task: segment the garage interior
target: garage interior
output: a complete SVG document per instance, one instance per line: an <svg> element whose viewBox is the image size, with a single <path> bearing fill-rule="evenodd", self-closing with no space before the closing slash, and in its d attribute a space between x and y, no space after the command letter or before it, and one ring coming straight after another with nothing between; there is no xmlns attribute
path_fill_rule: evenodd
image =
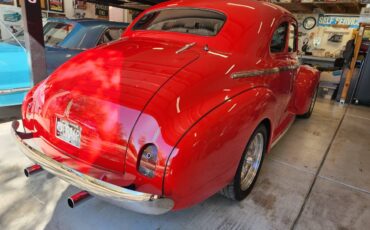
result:
<svg viewBox="0 0 370 230"><path fill-rule="evenodd" d="M316 67L321 73L318 98L311 118L306 120L297 118L285 135L265 158L260 175L251 194L240 203L226 199L218 194L197 205L187 209L158 216L144 215L120 208L97 199L91 199L74 209L69 208L66 201L70 195L79 192L77 188L47 173L41 173L28 180L24 175L23 168L32 164L20 151L15 144L10 132L11 120L20 119L21 109L20 105L0 107L0 203L0 229L200 229L369 229L370 223L370 57L367 53L370 49L370 6L368 1L346 0L323 1L307 0L295 1L291 0L271 1L291 11L297 18L299 26L299 57L301 63ZM83 1L61 0L63 12L52 11L50 3L34 7L28 2L25 7L15 1L10 4L0 0L0 13L11 10L25 16L17 26L28 29L30 40L25 42L31 61L32 80L35 84L46 77L45 56L40 54L43 49L42 21L50 17L62 17L75 18L79 17L96 18L130 23L141 11L163 1L147 0L127 1L91 0ZM351 39L355 42L349 64L343 62L343 52ZM3 22L0 28L3 32L7 23ZM33 33L37 42L32 40ZM42 28L35 32L33 28ZM1 12L1 7L7 8ZM31 17L38 14L38 18Z"/></svg>

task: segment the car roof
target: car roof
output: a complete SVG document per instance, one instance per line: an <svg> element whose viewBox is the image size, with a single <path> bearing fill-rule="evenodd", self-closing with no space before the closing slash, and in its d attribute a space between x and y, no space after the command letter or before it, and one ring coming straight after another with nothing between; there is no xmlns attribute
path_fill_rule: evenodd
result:
<svg viewBox="0 0 370 230"><path fill-rule="evenodd" d="M113 22L108 21L99 19L79 19L57 18L49 18L48 22L64 23L73 25L73 29L58 45L65 48L76 49L85 49L95 47L100 37L105 30L109 28L117 28L122 30L126 29L128 25L127 23Z"/></svg>
<svg viewBox="0 0 370 230"><path fill-rule="evenodd" d="M170 8L185 7L197 8L213 10L225 13L226 14L235 18L242 18L246 15L237 15L234 13L237 8L241 9L250 10L252 9L258 11L263 11L263 14L268 15L271 13L275 14L278 12L282 15L288 15L294 18L290 12L284 8L274 4L267 2L263 1L249 0L211 0L213 1L205 0L173 0L161 3L153 7L152 9Z"/></svg>
<svg viewBox="0 0 370 230"><path fill-rule="evenodd" d="M197 39L211 47L228 52L247 46L245 49L253 49L249 47L256 47L256 52L264 49L258 47L265 46L269 43L273 31L282 23L289 21L296 21L295 17L288 11L281 7L264 1L248 0L174 0L161 3L145 11L145 14L152 12L169 9L187 9L187 8L203 10L208 10L221 13L226 16L226 21L219 33L215 36L195 36L191 34L171 32L163 32L162 38L172 39L178 36L186 37L187 41L191 42ZM138 17L126 31L125 35L130 36L130 33L137 33L133 28L143 15ZM150 36L150 31L144 32L139 30L137 36ZM248 41L242 45L234 41L241 39Z"/></svg>
<svg viewBox="0 0 370 230"><path fill-rule="evenodd" d="M48 21L53 22L61 22L75 24L80 24L81 26L90 27L95 26L114 27L126 27L130 24L126 23L118 22L114 22L100 19L77 19L59 18L48 18Z"/></svg>

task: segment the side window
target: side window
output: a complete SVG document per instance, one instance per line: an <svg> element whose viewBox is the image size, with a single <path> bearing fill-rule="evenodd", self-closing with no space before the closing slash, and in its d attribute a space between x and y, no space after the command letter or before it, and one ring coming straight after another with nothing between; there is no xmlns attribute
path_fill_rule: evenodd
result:
<svg viewBox="0 0 370 230"><path fill-rule="evenodd" d="M296 52L297 50L297 28L296 26L291 24L289 27L289 36L288 51L291 52Z"/></svg>
<svg viewBox="0 0 370 230"><path fill-rule="evenodd" d="M271 53L279 53L284 51L285 47L288 27L288 23L286 22L284 22L277 28L273 35L272 40L270 45L270 49Z"/></svg>
<svg viewBox="0 0 370 230"><path fill-rule="evenodd" d="M98 45L103 44L114 41L120 38L121 34L123 33L123 29L119 28L110 28L106 30L105 31L102 35L98 43Z"/></svg>

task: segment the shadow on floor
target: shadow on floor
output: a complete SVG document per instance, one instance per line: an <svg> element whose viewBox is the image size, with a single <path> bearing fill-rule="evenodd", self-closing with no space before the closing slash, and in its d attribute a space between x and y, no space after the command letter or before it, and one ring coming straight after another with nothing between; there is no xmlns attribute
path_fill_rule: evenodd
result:
<svg viewBox="0 0 370 230"><path fill-rule="evenodd" d="M246 199L241 202L229 200L218 194L214 195L203 202L184 210L168 213L158 216L145 215L126 210L115 206L95 198L89 200L74 209L70 209L67 205L67 198L78 191L75 187L69 186L57 200L53 205L53 213L50 214L50 218L44 229L75 229L78 225L78 229L91 229L91 225L96 229L200 229L271 229L271 225L276 229L289 229L292 224L297 213L301 206L308 187L306 182L311 182L313 175L297 171L296 170L272 161L267 157L265 161L265 167L261 169L261 174L252 193Z"/></svg>
<svg viewBox="0 0 370 230"><path fill-rule="evenodd" d="M228 229L234 225L240 223L240 221L234 220L225 220L225 217L218 217L219 221L215 221L215 217L208 214L212 213L217 215L221 213L219 209L233 207L239 210L238 206L238 202L230 201L220 195L215 195L206 201L186 210L176 212L172 212L158 216L148 215L137 213L121 208L115 206L95 198L90 199L73 209L69 208L67 204L68 197L80 190L70 185L62 194L56 205L53 213L45 229L74 229L77 225L80 230L86 229L90 230L92 225L96 229L188 229L186 228L196 229L200 228L204 229L213 229L217 226L221 229ZM212 224L207 228L207 220L213 220ZM199 215L205 220L199 223ZM235 229L241 229L243 226L234 226ZM209 211L214 209L214 213ZM193 220L198 218L198 222Z"/></svg>
<svg viewBox="0 0 370 230"><path fill-rule="evenodd" d="M1 183L1 194L8 197L11 197L10 200L1 200L1 204L2 208L0 212L0 229L16 229L31 230L36 229L34 225L29 223L30 220L33 223L41 223L49 211L45 206L41 200L53 200L53 193L49 192L57 181L51 181L52 177L51 175L44 175L42 180L26 180L22 169L24 168L14 165L1 170L0 185ZM21 181L25 180L24 186L20 189L26 192L27 196L18 197L14 200L14 196L9 196L9 194L16 194L19 188L13 184L15 180ZM29 219L28 223L22 221L22 217L32 215L32 218ZM44 205L40 205L41 202Z"/></svg>
<svg viewBox="0 0 370 230"><path fill-rule="evenodd" d="M13 120L22 118L21 117L21 106L19 105L15 106L0 107L0 123L4 123Z"/></svg>

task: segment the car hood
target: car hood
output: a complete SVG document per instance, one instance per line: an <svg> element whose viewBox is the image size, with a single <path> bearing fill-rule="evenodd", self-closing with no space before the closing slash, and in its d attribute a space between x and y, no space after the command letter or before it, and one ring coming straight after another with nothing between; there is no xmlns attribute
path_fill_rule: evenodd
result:
<svg viewBox="0 0 370 230"><path fill-rule="evenodd" d="M63 65L56 71L34 92L34 118L37 130L46 140L63 151L90 164L112 170L124 172L125 154L129 138L136 121L147 104L160 88L181 69L198 58L199 54L191 49L181 52L176 52L187 44L179 42L167 42L151 39L129 38L82 53ZM81 138L81 147L77 148L67 144L55 137L56 117L61 118L81 127L82 131Z"/></svg>
<svg viewBox="0 0 370 230"><path fill-rule="evenodd" d="M22 47L15 43L14 44L10 43L2 42L0 44L0 50L3 52L16 52L23 51L24 53L24 49Z"/></svg>
<svg viewBox="0 0 370 230"><path fill-rule="evenodd" d="M26 52L21 46L13 44L6 43L2 42L4 43L0 43L0 89L8 89L30 87L31 84L28 65Z"/></svg>

